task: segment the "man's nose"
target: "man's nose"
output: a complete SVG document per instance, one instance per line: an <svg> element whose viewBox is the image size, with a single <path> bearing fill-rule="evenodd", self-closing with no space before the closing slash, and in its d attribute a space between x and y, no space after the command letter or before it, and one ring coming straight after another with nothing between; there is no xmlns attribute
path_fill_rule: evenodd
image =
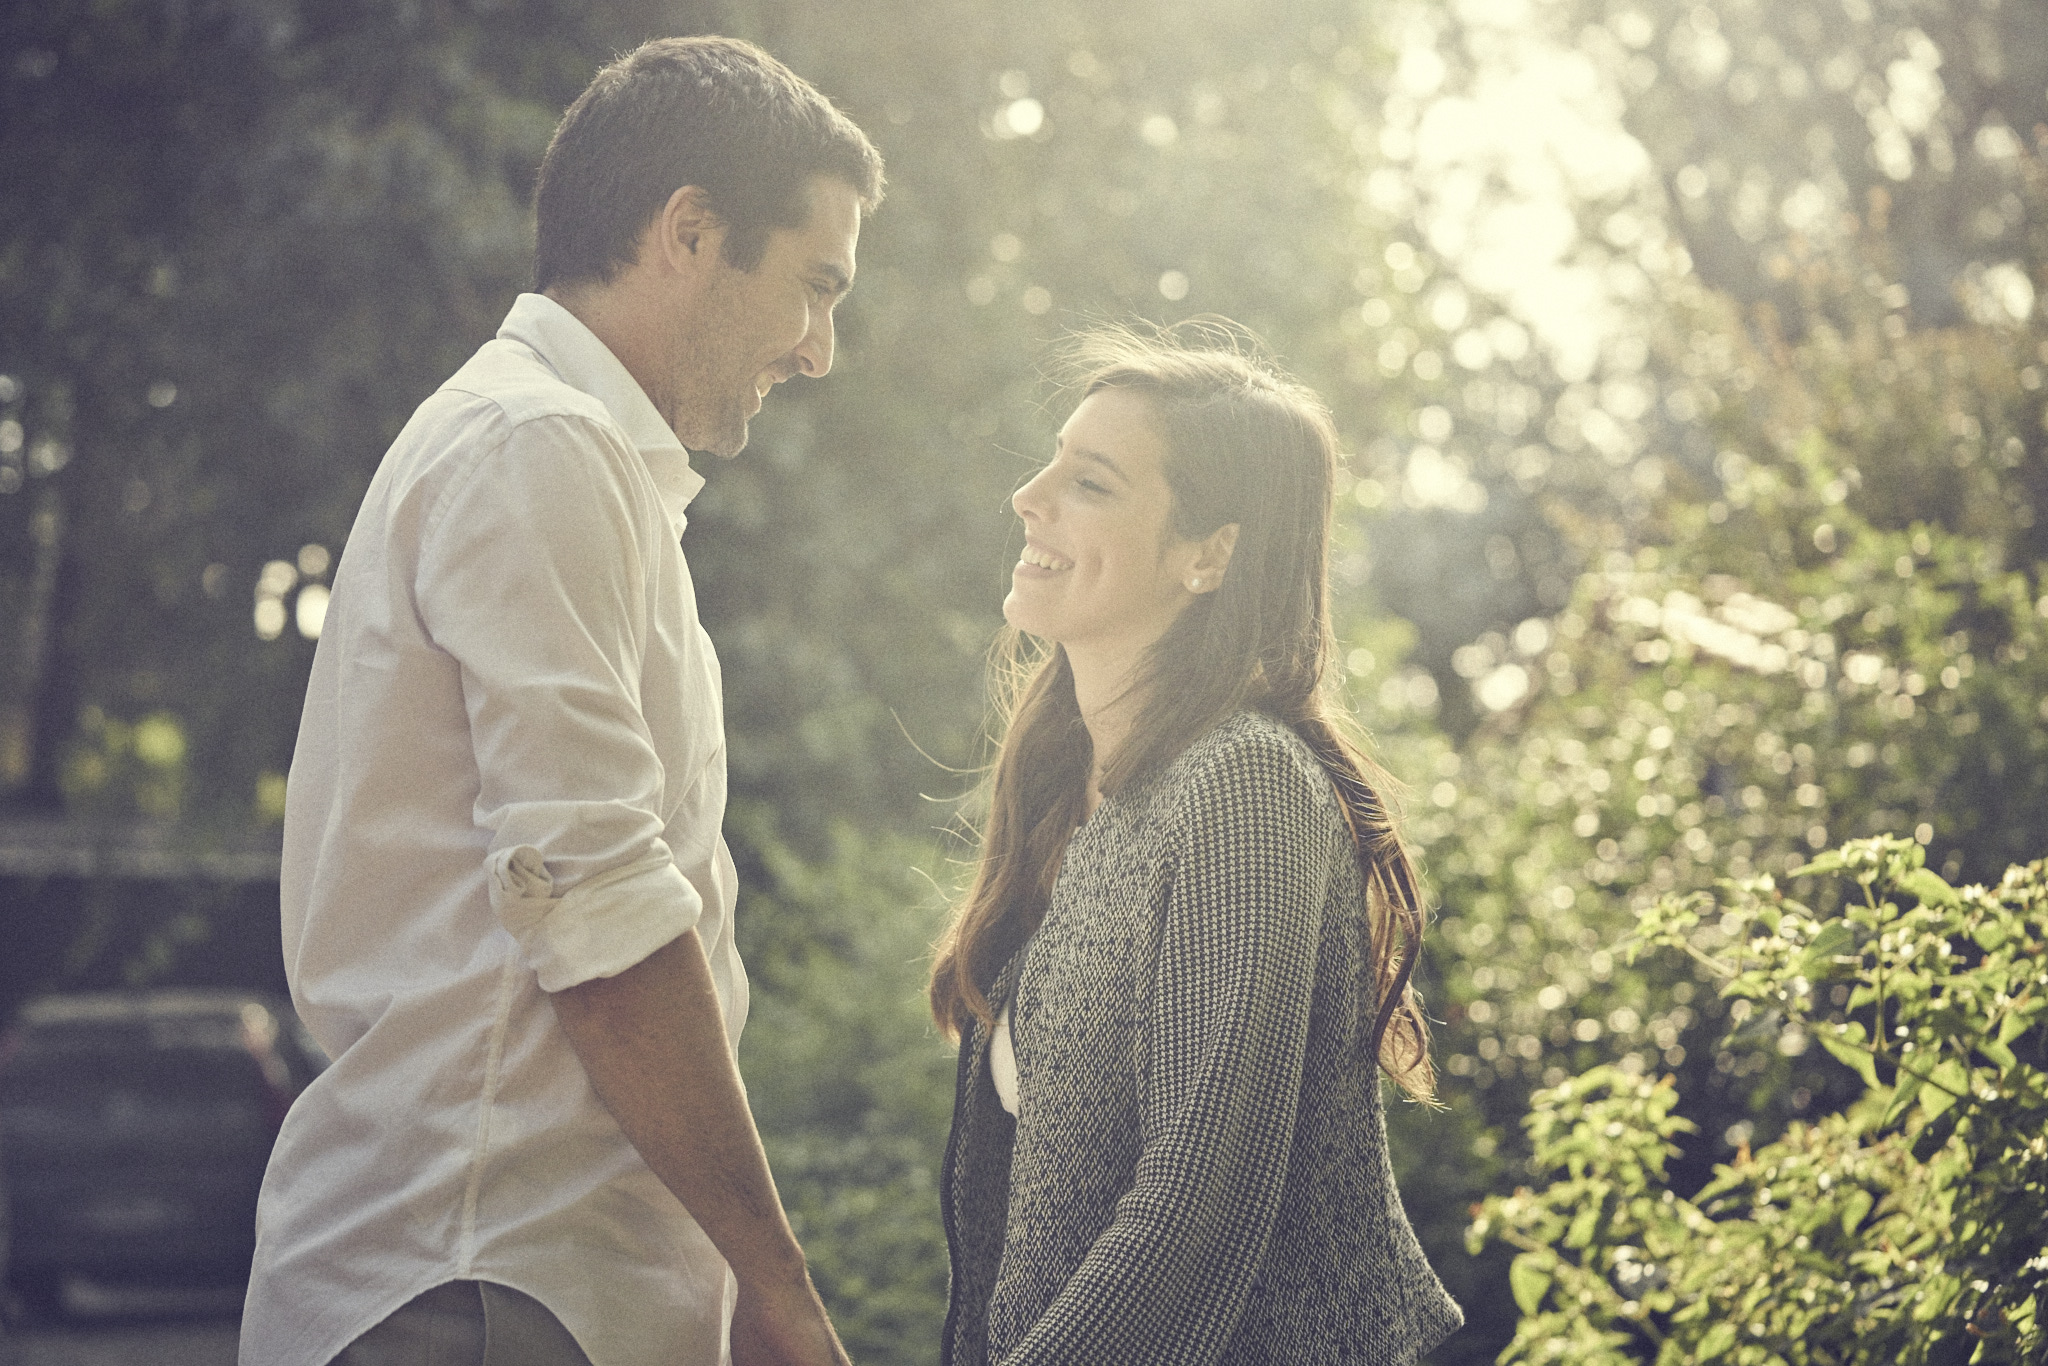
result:
<svg viewBox="0 0 2048 1366"><path fill-rule="evenodd" d="M816 310L810 329L795 350L798 371L809 377L818 378L828 374L833 362L835 347L835 334L833 317L830 310Z"/></svg>

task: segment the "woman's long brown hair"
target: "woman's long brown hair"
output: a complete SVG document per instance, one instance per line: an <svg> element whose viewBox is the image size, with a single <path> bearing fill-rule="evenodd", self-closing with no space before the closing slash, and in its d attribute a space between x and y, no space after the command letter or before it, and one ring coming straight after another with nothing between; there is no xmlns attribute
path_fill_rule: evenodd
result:
<svg viewBox="0 0 2048 1366"><path fill-rule="evenodd" d="M1426 1022L1411 985L1426 915L1419 877L1386 798L1392 782L1365 754L1356 723L1335 696L1327 590L1329 523L1338 444L1329 412L1314 394L1257 357L1242 332L1227 324L1198 323L1146 334L1122 327L1095 328L1072 339L1063 358L1068 391L1082 397L1111 387L1144 396L1165 439L1174 534L1193 540L1235 522L1240 532L1220 588L1193 601L1149 653L1131 733L1104 764L1099 788L1108 796L1168 764L1200 736L1240 709L1257 709L1285 723L1305 742L1333 782L1363 875L1371 945L1369 970L1377 1010L1368 1046L1384 1070L1419 1100L1435 1093ZM956 1036L974 1018L991 1023L995 977L1044 916L1068 837L1083 819L1093 754L1065 653L1009 631L998 645L994 669L1002 732L973 881L937 948L930 988L931 1009L942 1028Z"/></svg>

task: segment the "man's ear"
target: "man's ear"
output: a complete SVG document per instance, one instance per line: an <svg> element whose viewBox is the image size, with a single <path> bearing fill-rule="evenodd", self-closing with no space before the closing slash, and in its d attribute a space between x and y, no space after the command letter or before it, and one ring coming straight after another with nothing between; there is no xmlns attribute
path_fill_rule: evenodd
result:
<svg viewBox="0 0 2048 1366"><path fill-rule="evenodd" d="M1189 591L1198 594L1213 591L1221 585L1233 553L1240 531L1240 524L1230 523L1222 526L1203 539L1184 581Z"/></svg>
<svg viewBox="0 0 2048 1366"><path fill-rule="evenodd" d="M708 262L722 250L726 224L710 206L708 197L701 187L686 184L672 194L649 225L642 249L652 248L659 262L674 270L693 270Z"/></svg>

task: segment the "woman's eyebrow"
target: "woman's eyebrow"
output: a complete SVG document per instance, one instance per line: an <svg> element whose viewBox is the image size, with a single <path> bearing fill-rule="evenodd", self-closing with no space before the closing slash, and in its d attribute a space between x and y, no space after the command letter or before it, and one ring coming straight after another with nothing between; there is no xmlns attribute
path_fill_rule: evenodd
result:
<svg viewBox="0 0 2048 1366"><path fill-rule="evenodd" d="M1129 484L1129 478L1119 465L1107 455L1091 448L1079 447L1067 448L1063 439L1060 444L1060 449L1067 451L1073 458L1093 463L1106 469L1121 482Z"/></svg>

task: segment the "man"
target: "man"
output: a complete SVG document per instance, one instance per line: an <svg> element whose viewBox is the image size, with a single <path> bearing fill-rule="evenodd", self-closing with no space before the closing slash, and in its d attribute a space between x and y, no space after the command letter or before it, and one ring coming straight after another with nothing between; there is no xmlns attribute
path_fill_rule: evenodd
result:
<svg viewBox="0 0 2048 1366"><path fill-rule="evenodd" d="M708 1366L752 1363L844 1363L772 1183L733 1062L748 995L733 941L734 868L720 835L726 784L719 677L678 542L699 476L688 450L737 454L763 398L777 382L831 368L834 306L851 285L859 221L881 196L881 160L862 133L813 89L752 45L701 37L650 43L602 70L556 130L537 187L537 290L519 298L498 335L419 409L380 465L348 542L310 682L287 802L283 887L285 956L297 1007L334 1062L289 1112L266 1179L240 1356L245 1366L572 1363Z"/></svg>

